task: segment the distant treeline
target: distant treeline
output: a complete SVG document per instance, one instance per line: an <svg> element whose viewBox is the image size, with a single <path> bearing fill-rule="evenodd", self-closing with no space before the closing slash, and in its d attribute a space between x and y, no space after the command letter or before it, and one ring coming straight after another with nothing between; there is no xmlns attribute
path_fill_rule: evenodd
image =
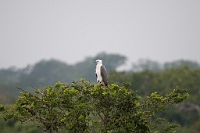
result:
<svg viewBox="0 0 200 133"><path fill-rule="evenodd" d="M0 69L0 94L4 96L6 95L14 97L17 97L20 91L15 88L18 86L24 88L28 91L33 91L31 85L32 85L38 88L46 86L51 85L58 81L70 83L75 80L82 78L84 78L92 83L96 83L95 70L95 65L96 67L95 60L98 59L102 59L103 63L106 67L108 74L111 71L115 70L126 62L127 57L123 56L124 55L114 54L100 53L94 57L88 57L84 60L73 65L70 65L54 59L48 60L42 60L33 65L29 65L25 68L17 69L13 67L6 69ZM147 59L140 59L137 63L133 63L131 69L126 72L140 72L145 70L149 70L153 72L159 72L169 68L180 68L186 66L190 69L195 69L200 68L200 65L196 62L192 61L180 60L177 61L164 63L163 65L155 61Z"/></svg>

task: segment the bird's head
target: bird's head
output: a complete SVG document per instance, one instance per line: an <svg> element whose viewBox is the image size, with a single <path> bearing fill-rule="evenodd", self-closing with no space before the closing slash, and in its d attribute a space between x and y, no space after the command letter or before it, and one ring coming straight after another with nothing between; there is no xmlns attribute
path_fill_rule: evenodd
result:
<svg viewBox="0 0 200 133"><path fill-rule="evenodd" d="M96 60L96 64L102 64L102 60L98 59Z"/></svg>

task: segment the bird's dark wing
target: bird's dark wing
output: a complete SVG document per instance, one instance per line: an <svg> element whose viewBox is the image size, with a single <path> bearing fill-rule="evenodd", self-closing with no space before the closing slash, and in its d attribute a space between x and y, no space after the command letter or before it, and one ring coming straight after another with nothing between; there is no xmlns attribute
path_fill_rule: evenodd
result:
<svg viewBox="0 0 200 133"><path fill-rule="evenodd" d="M101 69L101 73L102 79L106 87L108 83L107 74L105 67L102 65L100 69Z"/></svg>

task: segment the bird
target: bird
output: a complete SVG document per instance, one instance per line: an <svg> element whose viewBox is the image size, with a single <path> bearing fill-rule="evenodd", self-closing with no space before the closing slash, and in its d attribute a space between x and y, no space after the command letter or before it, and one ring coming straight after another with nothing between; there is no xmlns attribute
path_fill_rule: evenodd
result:
<svg viewBox="0 0 200 133"><path fill-rule="evenodd" d="M107 86L108 85L108 81L107 76L108 78L107 72L105 66L103 66L102 61L103 60L97 59L96 62L96 74L97 82L102 86Z"/></svg>

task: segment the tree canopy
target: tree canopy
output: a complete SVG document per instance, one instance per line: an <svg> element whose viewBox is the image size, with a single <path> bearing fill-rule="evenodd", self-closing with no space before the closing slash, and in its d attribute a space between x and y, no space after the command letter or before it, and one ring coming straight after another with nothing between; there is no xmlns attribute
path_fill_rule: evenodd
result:
<svg viewBox="0 0 200 133"><path fill-rule="evenodd" d="M6 120L13 118L22 123L33 122L35 126L42 128L46 132L50 133L54 132L68 132L72 133L81 132L93 132L98 133L102 132L113 133L121 132L142 133L146 133L155 131L166 132L178 126L176 125L166 123L163 118L157 118L156 114L175 104L180 103L188 97L188 94L185 89L181 89L177 87L171 92L164 95L161 95L156 92L152 93L144 99L140 101L141 97L136 92L129 88L131 84L125 83L121 86L114 84L108 85L108 87L100 86L97 84L93 84L80 78L80 81L72 83L71 87L64 83L58 82L53 86L48 86L44 89L40 89L33 87L35 91L34 93L30 93L21 88L17 88L21 90L21 92L14 106L6 110L1 104L0 106L1 116Z"/></svg>

